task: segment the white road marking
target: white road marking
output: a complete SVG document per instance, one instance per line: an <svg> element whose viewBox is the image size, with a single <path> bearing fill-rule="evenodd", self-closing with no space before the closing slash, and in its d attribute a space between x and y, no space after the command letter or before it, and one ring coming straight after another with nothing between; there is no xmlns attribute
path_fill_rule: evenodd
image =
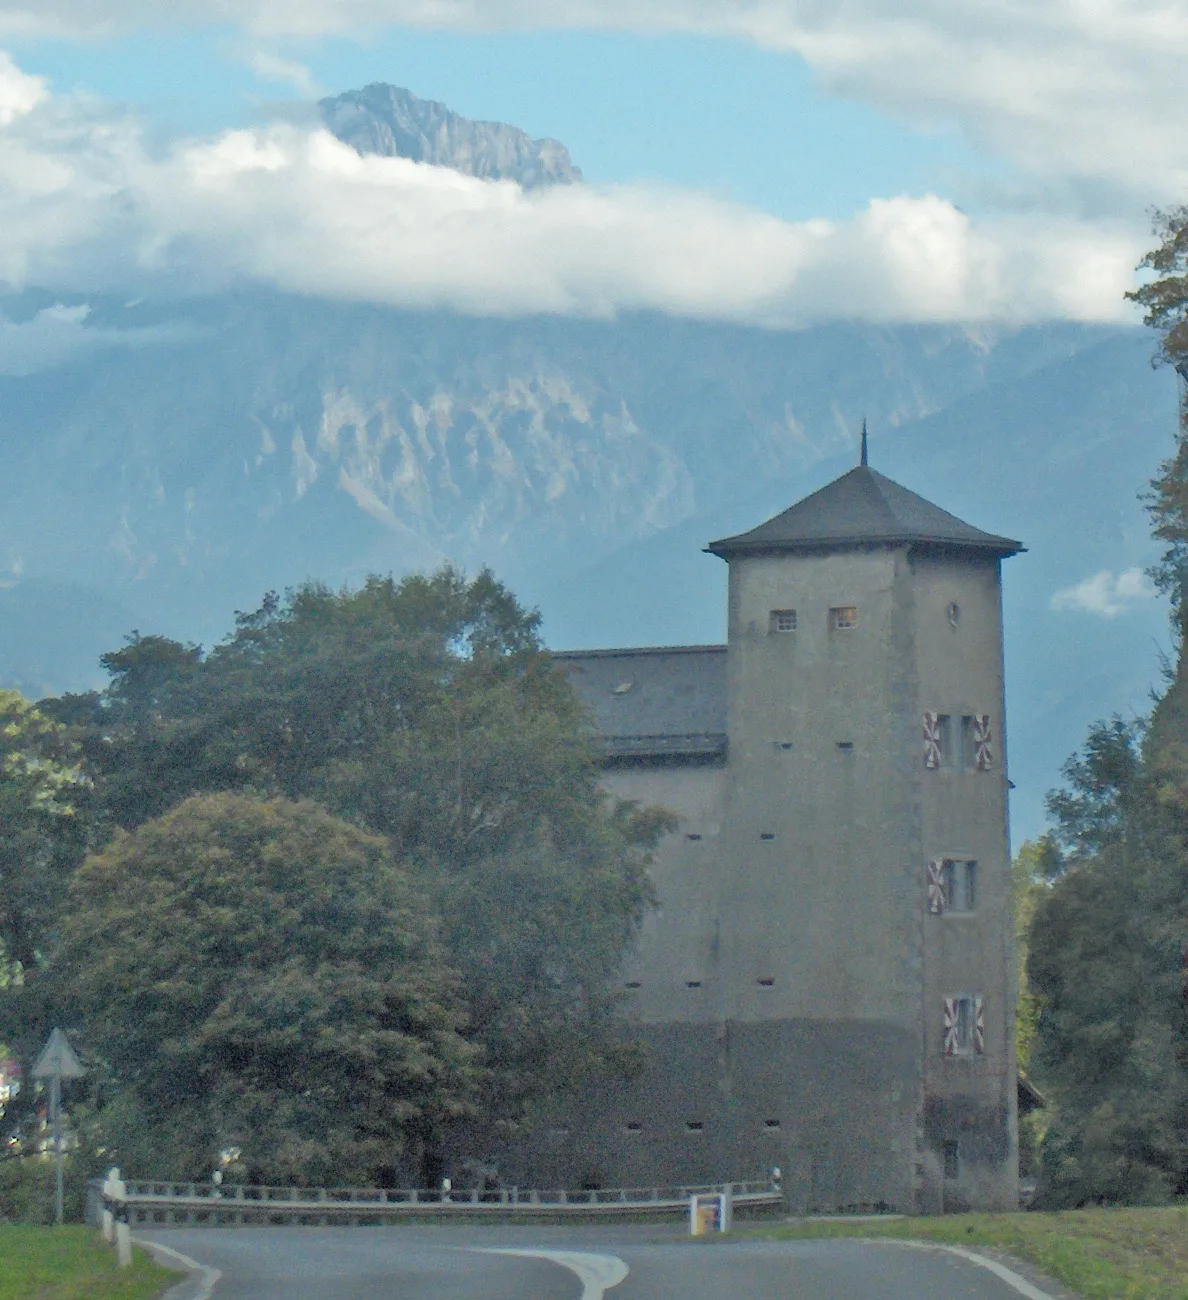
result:
<svg viewBox="0 0 1188 1300"><path fill-rule="evenodd" d="M601 1300L605 1292L618 1285L628 1276L629 1267L619 1257L580 1252L558 1251L538 1249L483 1249L481 1253L544 1259L557 1264L573 1272L583 1284L582 1300Z"/></svg>
<svg viewBox="0 0 1188 1300"><path fill-rule="evenodd" d="M944 1251L958 1256L993 1273L1028 1300L1057 1300L1050 1293L1040 1290L1016 1272L995 1260L966 1248L939 1243L920 1242L895 1239L882 1239L868 1238L867 1241L882 1245L897 1245L912 1248Z"/></svg>
<svg viewBox="0 0 1188 1300"><path fill-rule="evenodd" d="M213 1289L222 1276L221 1271L213 1267L204 1265L174 1249L154 1242L134 1237L131 1241L154 1254L166 1255L192 1274L197 1274L199 1289L187 1300L211 1300Z"/></svg>

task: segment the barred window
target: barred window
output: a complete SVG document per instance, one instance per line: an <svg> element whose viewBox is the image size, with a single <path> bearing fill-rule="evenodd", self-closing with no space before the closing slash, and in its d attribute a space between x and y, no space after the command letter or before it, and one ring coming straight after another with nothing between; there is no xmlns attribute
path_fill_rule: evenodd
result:
<svg viewBox="0 0 1188 1300"><path fill-rule="evenodd" d="M795 609L775 609L770 612L769 629L771 633L786 633L795 631L797 627L797 613Z"/></svg>
<svg viewBox="0 0 1188 1300"><path fill-rule="evenodd" d="M858 612L856 607L849 606L845 607L835 607L830 610L830 626L835 630L851 629L857 626L858 620Z"/></svg>

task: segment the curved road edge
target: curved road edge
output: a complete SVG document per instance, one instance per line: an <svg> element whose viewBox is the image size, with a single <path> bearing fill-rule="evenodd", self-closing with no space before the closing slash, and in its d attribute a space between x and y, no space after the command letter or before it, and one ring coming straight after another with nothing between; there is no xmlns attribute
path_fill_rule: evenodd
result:
<svg viewBox="0 0 1188 1300"><path fill-rule="evenodd" d="M996 1260L963 1247L938 1243L889 1238L856 1238L872 1244L900 1246L911 1249L942 1251L959 1257L994 1274L1027 1300L1059 1300L1056 1296L1039 1288L1018 1273Z"/></svg>
<svg viewBox="0 0 1188 1300"><path fill-rule="evenodd" d="M189 1276L170 1288L161 1300L211 1300L214 1287L223 1275L219 1269L201 1263L173 1248L133 1236L132 1243L147 1251L163 1266L186 1271Z"/></svg>
<svg viewBox="0 0 1188 1300"><path fill-rule="evenodd" d="M556 1264L574 1273L583 1284L582 1300L601 1300L605 1292L618 1285L628 1276L630 1270L624 1261L617 1256L580 1252L539 1249L495 1249L471 1248L473 1252L542 1259Z"/></svg>

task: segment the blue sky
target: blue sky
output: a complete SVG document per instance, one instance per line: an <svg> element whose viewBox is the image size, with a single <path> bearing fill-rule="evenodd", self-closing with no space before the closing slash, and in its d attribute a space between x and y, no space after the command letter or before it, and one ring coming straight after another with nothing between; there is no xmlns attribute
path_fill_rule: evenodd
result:
<svg viewBox="0 0 1188 1300"><path fill-rule="evenodd" d="M329 95L379 80L404 86L422 97L442 100L466 116L513 123L534 135L552 135L565 143L590 182L659 181L717 194L791 220L850 216L875 195L939 193L977 212L978 179L1002 173L1002 162L965 142L954 124L924 130L870 106L823 92L813 71L797 56L737 40L692 35L557 31L476 33L403 29L378 33L363 41L337 37L258 43L229 28L143 32L103 41L39 40L9 43L23 70L47 76L56 92L76 90L137 105L149 119L170 131L205 133L258 121L294 92L255 73L251 56L261 51L302 65Z"/></svg>
<svg viewBox="0 0 1188 1300"><path fill-rule="evenodd" d="M0 190L8 244L0 250L0 277L17 284L162 293L251 281L303 293L486 313L556 312L602 316L641 308L786 328L837 318L882 321L1134 320L1123 298L1149 240L1149 208L1188 194L1188 144L1178 126L1188 85L1188 18L1154 0L1037 1L1007 9L976 0L850 0L842 7L805 0L174 0L0 0ZM564 141L591 183L560 193L528 195L391 158L364 162L319 131L310 107L317 95L387 79L471 116L505 121Z"/></svg>

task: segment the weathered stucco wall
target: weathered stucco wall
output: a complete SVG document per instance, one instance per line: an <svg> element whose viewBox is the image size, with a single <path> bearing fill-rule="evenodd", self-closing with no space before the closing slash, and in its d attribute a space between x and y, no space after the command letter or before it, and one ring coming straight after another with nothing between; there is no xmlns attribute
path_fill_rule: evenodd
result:
<svg viewBox="0 0 1188 1300"><path fill-rule="evenodd" d="M925 1209L1014 1208L1018 1197L1015 1034L1016 978L1009 856L1000 573L997 561L919 554L911 562L920 709L950 715L956 737L961 716L990 716L990 766L982 771L959 754L936 770L920 770L920 796L923 871L929 860L952 858L977 861L976 904L971 912L924 913L926 976L924 997L925 1063L923 1113L925 1155L921 1201ZM944 999L958 994L981 998L984 1017L984 1052L944 1055ZM956 1176L944 1177L944 1144L955 1143Z"/></svg>
<svg viewBox="0 0 1188 1300"><path fill-rule="evenodd" d="M754 1177L779 1164L793 1208L822 1210L888 1206L911 1212L1016 1204L1013 928L1009 904L999 562L894 546L737 557L731 562L727 664L728 756L725 763L703 759L630 760L607 767L606 785L613 793L677 812L681 826L661 844L653 874L660 899L624 969L625 1013L648 1051L645 1072L631 1083L603 1084L539 1133L504 1169L521 1180L632 1186ZM991 715L993 762L988 770L925 767L922 724L925 709L954 717ZM928 862L948 857L978 861L976 908L968 914L929 912ZM958 994L982 999L985 1051L945 1055L944 999ZM796 610L795 631L776 631L776 610ZM838 626L837 609L857 610L854 626Z"/></svg>

